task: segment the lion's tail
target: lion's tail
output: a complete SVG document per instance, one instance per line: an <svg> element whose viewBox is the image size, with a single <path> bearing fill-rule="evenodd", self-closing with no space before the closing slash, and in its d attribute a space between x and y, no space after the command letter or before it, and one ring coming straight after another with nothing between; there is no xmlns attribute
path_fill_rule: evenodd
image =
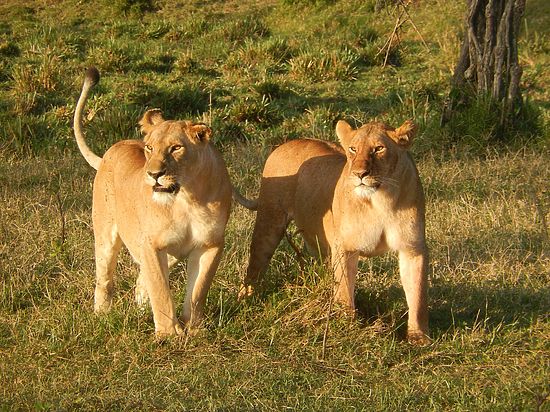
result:
<svg viewBox="0 0 550 412"><path fill-rule="evenodd" d="M94 67L90 67L86 72L85 78L81 94L78 100L74 116L74 132L77 144L81 153L85 159L94 169L98 169L102 159L94 153L92 151L86 143L83 132L82 119L82 113L88 97L90 89L98 83L100 76L98 70Z"/></svg>
<svg viewBox="0 0 550 412"><path fill-rule="evenodd" d="M256 199L248 199L241 194L237 189L233 188L233 199L239 203L241 205L246 208L250 210L256 211L258 207L258 200Z"/></svg>

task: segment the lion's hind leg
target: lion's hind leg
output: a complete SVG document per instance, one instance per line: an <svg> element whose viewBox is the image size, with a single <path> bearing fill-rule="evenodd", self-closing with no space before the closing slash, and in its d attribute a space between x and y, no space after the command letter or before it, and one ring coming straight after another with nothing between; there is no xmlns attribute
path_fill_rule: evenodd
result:
<svg viewBox="0 0 550 412"><path fill-rule="evenodd" d="M265 271L277 247L284 235L290 219L284 210L272 208L270 209L260 207L258 212L251 241L249 262L246 275L240 288L238 298L241 299L251 296L254 292L254 285L258 283L259 278Z"/></svg>
<svg viewBox="0 0 550 412"><path fill-rule="evenodd" d="M122 241L114 224L107 226L103 226L101 230L95 230L95 251L96 273L96 281L94 301L94 309L96 313L107 312L110 308L112 300L114 285L113 278L116 266L117 257L122 245Z"/></svg>

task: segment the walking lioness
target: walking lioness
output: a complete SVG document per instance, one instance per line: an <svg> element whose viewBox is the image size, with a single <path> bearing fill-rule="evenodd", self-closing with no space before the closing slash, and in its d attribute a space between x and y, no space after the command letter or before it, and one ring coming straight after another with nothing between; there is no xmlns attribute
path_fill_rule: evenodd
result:
<svg viewBox="0 0 550 412"><path fill-rule="evenodd" d="M253 294L253 286L265 269L283 235L291 219L303 235L308 249L331 257L335 280L334 292L336 301L354 311L354 292L359 256L371 257L389 251L398 251L400 274L409 309L408 339L416 344L428 342L427 277L426 272L428 259L425 238L424 196L416 167L408 151L417 128L409 120L396 129L379 122L368 123L355 131L346 121L339 121L335 129L341 146L323 141L307 139L290 141L277 148L267 159L263 172L257 207L258 211L253 234L247 273L240 291L240 298Z"/></svg>
<svg viewBox="0 0 550 412"><path fill-rule="evenodd" d="M74 132L80 151L90 165L97 170L93 190L93 220L96 267L95 312L102 312L110 309L113 292L113 275L119 250L124 243L140 268L136 289L136 300L141 304L149 300L152 308L156 335L181 334L184 330L177 317L168 279L169 267L180 259L187 257L187 270L188 278L182 320L189 327L195 326L201 319L207 294L220 260L224 243L224 231L230 212L232 189L224 161L216 148L210 143L211 129L203 124L186 121L165 121L159 110L148 110L139 123L144 137L144 141L124 140L114 144L101 159L87 147L82 131L82 112L90 90L99 81L99 73L94 67L87 72L74 117Z"/></svg>

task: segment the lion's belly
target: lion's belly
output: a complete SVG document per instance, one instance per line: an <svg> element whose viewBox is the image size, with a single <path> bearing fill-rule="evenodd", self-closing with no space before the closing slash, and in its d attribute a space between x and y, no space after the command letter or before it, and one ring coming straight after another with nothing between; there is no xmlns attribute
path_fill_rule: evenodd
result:
<svg viewBox="0 0 550 412"><path fill-rule="evenodd" d="M330 243L332 239L332 228L329 223L327 227L327 220L332 220L330 211L326 211L321 208L314 208L302 208L295 211L295 213L290 217L294 220L298 230L302 235L309 253L315 255L328 256L330 249Z"/></svg>

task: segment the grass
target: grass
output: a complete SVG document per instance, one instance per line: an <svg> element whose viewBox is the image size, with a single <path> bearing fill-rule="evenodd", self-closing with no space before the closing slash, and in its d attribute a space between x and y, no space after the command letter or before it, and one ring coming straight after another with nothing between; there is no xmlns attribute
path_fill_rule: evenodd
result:
<svg viewBox="0 0 550 412"><path fill-rule="evenodd" d="M418 2L409 10L428 45L426 50L412 25L404 25L394 64L382 69L383 56L376 56L396 22L391 6L374 12L375 1L186 2L131 0L98 3L93 9L71 1L52 2L8 0L0 5L0 353L0 410L501 410L550 410L550 337L549 137L548 16L547 1L529 1L519 49L524 70L522 90L532 117L505 142L491 141L490 112L484 102L460 115L455 124L440 129L439 118L460 45L464 3ZM361 262L357 293L358 317L351 320L330 307L331 276L321 264L309 259L303 272L291 248L283 240L270 265L262 293L251 302L238 303L235 296L246 267L254 214L236 206L229 221L225 254L208 299L206 329L197 336L158 342L154 339L152 317L132 304L137 269L126 252L118 263L114 310L104 318L93 315L93 240L91 226L91 187L94 175L78 153L71 130L72 115L86 65L94 63L101 69L103 79L88 104L86 127L89 143L99 153L121 138L138 138L136 123L146 108L161 107L168 117L199 119L211 124L235 185L250 197L256 196L263 162L274 146L294 137L315 137L334 141L335 120L346 118L357 125L374 118L397 124L410 116L419 123L421 131L413 149L427 197L427 232L430 249L430 308L433 345L415 348L402 340L407 311L394 255ZM185 287L185 266L179 264L171 273L172 288L181 306Z"/></svg>

